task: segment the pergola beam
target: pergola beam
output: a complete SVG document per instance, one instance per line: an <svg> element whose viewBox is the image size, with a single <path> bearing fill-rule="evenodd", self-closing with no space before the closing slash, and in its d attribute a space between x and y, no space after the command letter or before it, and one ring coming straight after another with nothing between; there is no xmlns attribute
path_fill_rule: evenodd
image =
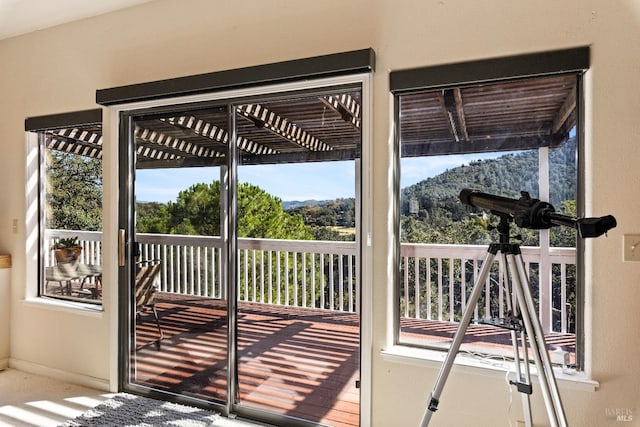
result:
<svg viewBox="0 0 640 427"><path fill-rule="evenodd" d="M349 94L341 94L335 95L324 96L319 98L322 102L342 117L345 122L349 122L356 130L360 130L361 124L361 108L359 103Z"/></svg>
<svg viewBox="0 0 640 427"><path fill-rule="evenodd" d="M465 141L469 141L469 136L467 128L463 103L462 99L462 95L459 88L447 89L443 90L438 93L438 98L451 135L456 142Z"/></svg>
<svg viewBox="0 0 640 427"><path fill-rule="evenodd" d="M567 96L564 102L558 111L554 118L554 121L552 127L552 132L555 134L560 130L576 108L576 90L575 85Z"/></svg>
<svg viewBox="0 0 640 427"><path fill-rule="evenodd" d="M462 139L466 141L469 140L469 136L467 128L463 101L462 98L462 94L460 88L456 87L454 90L454 97L456 110Z"/></svg>
<svg viewBox="0 0 640 427"><path fill-rule="evenodd" d="M181 116L179 117L173 117L161 120L166 122L174 126L178 126L192 131L196 134L205 137L222 144L227 145L229 137L226 130L210 123L192 116ZM241 136L237 136L237 145L239 149L248 153L257 155L274 154L278 151L271 148L255 142Z"/></svg>
<svg viewBox="0 0 640 427"><path fill-rule="evenodd" d="M257 126L261 126L275 134L293 143L311 151L331 151L333 148L289 121L270 111L266 108L259 104L245 104L237 107L237 111L244 117L251 121Z"/></svg>
<svg viewBox="0 0 640 427"><path fill-rule="evenodd" d="M46 148L52 150L69 153L86 157L100 159L102 156L102 151L101 146L95 145L87 145L68 138L51 135L47 135L47 141Z"/></svg>
<svg viewBox="0 0 640 427"><path fill-rule="evenodd" d="M47 131L47 148L50 149L74 154L92 158L102 158L102 135L92 131L75 128L63 128Z"/></svg>
<svg viewBox="0 0 640 427"><path fill-rule="evenodd" d="M223 157L224 154L211 148L203 147L197 144L173 137L157 131L136 126L134 131L135 137L147 142L169 149L178 153L175 158L180 158L183 154L206 158ZM145 152L150 154L156 155L158 159L163 158L163 154L167 152L159 148L155 148Z"/></svg>
<svg viewBox="0 0 640 427"><path fill-rule="evenodd" d="M92 144L100 146L102 145L102 135L91 131L75 128L63 128L63 129L50 130L51 133L67 138L82 142L88 144Z"/></svg>
<svg viewBox="0 0 640 427"><path fill-rule="evenodd" d="M545 147L554 147L562 141L556 139L551 135L535 135L533 136L494 136L485 139L466 141L455 141L451 140L447 142L429 143L417 141L414 143L407 143L403 144L402 153L402 157L430 156L456 154L462 154L497 151L509 151L524 150Z"/></svg>

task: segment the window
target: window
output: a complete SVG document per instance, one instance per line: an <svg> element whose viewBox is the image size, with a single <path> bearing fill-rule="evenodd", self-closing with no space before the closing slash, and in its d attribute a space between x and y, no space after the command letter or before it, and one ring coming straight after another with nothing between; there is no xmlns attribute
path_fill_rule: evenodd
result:
<svg viewBox="0 0 640 427"><path fill-rule="evenodd" d="M101 280L102 276L101 244L102 224L102 212L101 109L27 119L26 125L37 152L38 166L29 168L37 174L38 243L38 296L96 304L101 304L102 298Z"/></svg>
<svg viewBox="0 0 640 427"><path fill-rule="evenodd" d="M558 213L575 216L581 212L579 184L581 173L578 160L581 133L580 112L581 75L588 64L588 50L578 49L539 55L492 60L391 73L391 87L395 97L399 168L398 208L399 250L397 292L397 343L446 349L454 334L490 243L498 241L497 230L498 216L491 212L464 205L459 198L460 191L467 188L518 200L523 190L535 198L550 202ZM580 365L582 294L580 276L580 245L572 228L556 227L546 230L522 229L512 225L512 242L520 243L533 295L549 348L568 352L572 364ZM478 303L474 309L473 324L467 329L462 351L513 357L509 330L497 328L487 324L507 317L507 291L500 263L496 257ZM574 61L570 68L553 64L555 60L564 63Z"/></svg>

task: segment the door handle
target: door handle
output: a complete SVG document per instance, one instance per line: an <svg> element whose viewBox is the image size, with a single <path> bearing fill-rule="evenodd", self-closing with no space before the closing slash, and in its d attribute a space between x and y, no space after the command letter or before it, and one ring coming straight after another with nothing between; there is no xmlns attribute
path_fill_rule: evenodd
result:
<svg viewBox="0 0 640 427"><path fill-rule="evenodd" d="M124 228L119 230L118 243L119 252L118 256L119 262L119 266L121 267L125 266L126 257L125 254L125 232Z"/></svg>

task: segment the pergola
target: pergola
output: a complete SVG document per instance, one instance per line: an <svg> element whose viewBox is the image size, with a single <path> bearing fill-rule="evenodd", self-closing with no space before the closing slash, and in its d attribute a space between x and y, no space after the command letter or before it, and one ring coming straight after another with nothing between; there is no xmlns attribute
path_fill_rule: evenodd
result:
<svg viewBox="0 0 640 427"><path fill-rule="evenodd" d="M559 75L502 82L443 88L406 93L399 96L398 128L404 157L441 155L493 151L508 151L556 146L566 138L577 119L575 74ZM242 164L264 164L348 160L359 158L362 127L361 93L351 88L344 91L285 97L281 95L258 103L234 104L237 146ZM166 168L226 165L227 145L231 137L228 104L212 106L197 106L169 114L151 114L135 120L135 137L138 168ZM97 123L79 127L50 129L44 132L47 148L94 158L102 156L102 126Z"/></svg>

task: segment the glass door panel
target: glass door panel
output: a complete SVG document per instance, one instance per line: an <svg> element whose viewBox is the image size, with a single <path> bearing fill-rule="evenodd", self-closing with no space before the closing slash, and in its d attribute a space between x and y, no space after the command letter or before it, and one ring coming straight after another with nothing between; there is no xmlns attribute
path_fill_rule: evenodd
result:
<svg viewBox="0 0 640 427"><path fill-rule="evenodd" d="M193 401L215 409L276 424L299 425L326 424L344 426L359 425L360 314L359 215L360 210L361 96L360 83L307 91L230 100L211 106L169 106L123 117L128 127L131 178L121 177L121 185L129 190L121 214L131 231L130 248L128 329L130 354L123 354L126 366L125 390L146 394L164 394L168 399ZM141 292L146 282L155 292Z"/></svg>
<svg viewBox="0 0 640 427"><path fill-rule="evenodd" d="M238 406L282 417L292 417L306 422L345 426L359 424L359 394L356 388L360 359L358 234L356 208L359 192L358 172L361 140L359 108L361 95L359 88L339 89L286 97L280 95L235 105L239 154L237 201L237 313Z"/></svg>
<svg viewBox="0 0 640 427"><path fill-rule="evenodd" d="M226 107L215 107L150 114L134 118L132 127L135 137L135 258L132 275L131 308L135 323L132 327L130 373L130 383L177 395L227 404L228 332L228 306L225 276L224 202L226 195L224 188L228 146L228 117Z"/></svg>

